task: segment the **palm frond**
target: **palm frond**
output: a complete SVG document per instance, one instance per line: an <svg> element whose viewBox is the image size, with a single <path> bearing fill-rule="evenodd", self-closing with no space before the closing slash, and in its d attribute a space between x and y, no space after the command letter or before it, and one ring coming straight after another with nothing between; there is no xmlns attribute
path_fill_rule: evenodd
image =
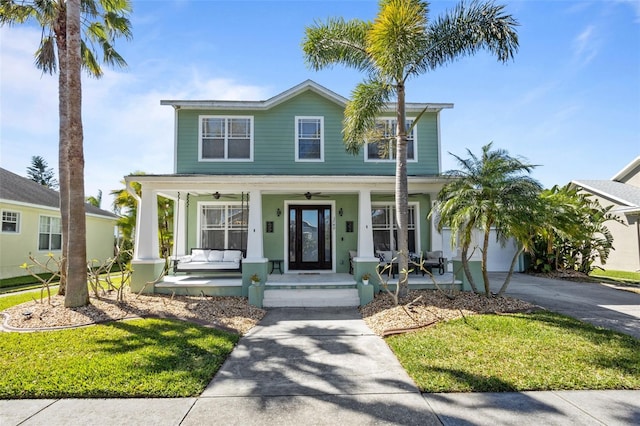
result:
<svg viewBox="0 0 640 426"><path fill-rule="evenodd" d="M392 87L388 84L379 80L369 80L359 84L352 93L352 98L347 104L345 108L343 127L343 135L346 151L356 156L366 141L366 137L376 125L376 119L379 115L386 105L393 91Z"/></svg>
<svg viewBox="0 0 640 426"><path fill-rule="evenodd" d="M371 64L370 59L366 51L366 35L370 28L371 23L359 20L346 21L341 18L333 18L324 23L318 22L305 30L305 37L302 45L307 65L314 70L319 70L333 65L340 64L360 70L371 70Z"/></svg>

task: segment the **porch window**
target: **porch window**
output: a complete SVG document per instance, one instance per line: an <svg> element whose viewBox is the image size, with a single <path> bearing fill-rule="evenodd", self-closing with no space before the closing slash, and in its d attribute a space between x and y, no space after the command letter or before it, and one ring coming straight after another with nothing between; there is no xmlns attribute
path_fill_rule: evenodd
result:
<svg viewBox="0 0 640 426"><path fill-rule="evenodd" d="M202 204L200 210L200 239L198 247L217 249L242 249L246 248L247 236L248 208L239 204L233 204L218 203L214 204Z"/></svg>
<svg viewBox="0 0 640 426"><path fill-rule="evenodd" d="M323 161L323 145L324 141L323 122L323 117L296 117L296 127L295 138L296 144L295 148L296 156L296 161Z"/></svg>
<svg viewBox="0 0 640 426"><path fill-rule="evenodd" d="M1 229L3 233L20 233L20 213L13 211L2 211L2 227Z"/></svg>
<svg viewBox="0 0 640 426"><path fill-rule="evenodd" d="M372 206L372 219L374 246L374 250L386 251L397 250L397 227L395 217L395 208L393 204L377 204ZM416 230L415 214L416 210L416 205L409 205L408 212L408 246L410 252L415 252L417 247L416 240L417 235Z"/></svg>
<svg viewBox="0 0 640 426"><path fill-rule="evenodd" d="M62 238L61 229L61 219L58 217L40 216L39 225L39 240L38 249L41 251L47 251L60 250Z"/></svg>
<svg viewBox="0 0 640 426"><path fill-rule="evenodd" d="M395 161L396 149L396 120L392 118L381 118L376 121L377 132L376 136L377 140L368 143L366 153L366 161ZM407 134L407 161L415 161L415 148L417 137L416 127L414 127L411 132ZM413 123L414 119L406 119L406 129L408 130Z"/></svg>
<svg viewBox="0 0 640 426"><path fill-rule="evenodd" d="M200 116L199 155L201 161L218 161L222 160L235 161L252 160L253 133L253 117L249 116L231 116L227 117L217 116Z"/></svg>

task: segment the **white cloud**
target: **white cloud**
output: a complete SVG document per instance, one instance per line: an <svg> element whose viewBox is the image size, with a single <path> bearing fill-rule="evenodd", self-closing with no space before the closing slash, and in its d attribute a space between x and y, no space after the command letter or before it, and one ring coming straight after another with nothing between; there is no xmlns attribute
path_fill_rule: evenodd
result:
<svg viewBox="0 0 640 426"><path fill-rule="evenodd" d="M579 65L583 66L588 64L598 55L601 44L597 34L596 27L593 25L589 25L579 34L575 37L573 42L574 48L574 59Z"/></svg>
<svg viewBox="0 0 640 426"><path fill-rule="evenodd" d="M169 83L152 76L105 69L102 79L83 78L83 118L85 161L85 186L87 195L96 195L99 188L104 192L102 208L109 209L112 201L108 195L110 191L121 187L120 182L124 175L139 170L149 173L173 173L174 116L172 107L159 105L161 99L204 99L251 100L265 99L268 88L242 84L232 79L209 78L197 68L183 74L175 67L176 76L185 75L190 77ZM38 30L29 27L0 28L1 89L2 93L0 123L1 166L23 176L32 155L42 155L57 172L58 121L57 76L42 76L33 64L33 53L37 47L40 34ZM153 68L143 72L154 73Z"/></svg>

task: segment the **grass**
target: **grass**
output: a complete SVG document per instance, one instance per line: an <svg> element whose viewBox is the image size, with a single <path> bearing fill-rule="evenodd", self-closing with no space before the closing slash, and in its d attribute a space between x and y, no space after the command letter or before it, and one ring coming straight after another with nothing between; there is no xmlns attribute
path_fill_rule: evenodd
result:
<svg viewBox="0 0 640 426"><path fill-rule="evenodd" d="M40 300L40 290L35 290L31 291L17 294L13 294L0 297L0 312L10 307L27 302L34 300ZM53 296L57 294L58 288L51 288L51 295ZM43 294L45 304L48 297L46 289Z"/></svg>
<svg viewBox="0 0 640 426"><path fill-rule="evenodd" d="M624 334L597 328L569 317L549 312L538 312L530 314L483 315L450 321L422 331L390 337L386 340L403 366L423 392L490 392L540 390L640 389L640 341Z"/></svg>
<svg viewBox="0 0 640 426"><path fill-rule="evenodd" d="M590 277L605 278L615 281L620 281L628 283L633 283L640 284L640 272L619 271L611 270L605 270L595 269L590 273Z"/></svg>
<svg viewBox="0 0 640 426"><path fill-rule="evenodd" d="M158 319L139 320L117 322L90 327L50 332L18 333L1 333L0 338L0 372L0 399L35 398L150 397L187 397L200 395L238 341L239 336L181 321Z"/></svg>

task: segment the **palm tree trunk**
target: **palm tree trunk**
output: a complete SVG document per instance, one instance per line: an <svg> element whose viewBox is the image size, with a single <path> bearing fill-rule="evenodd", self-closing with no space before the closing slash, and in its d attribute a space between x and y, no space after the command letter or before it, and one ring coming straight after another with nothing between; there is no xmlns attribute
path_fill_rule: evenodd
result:
<svg viewBox="0 0 640 426"><path fill-rule="evenodd" d="M395 193L397 232L398 263L399 289L399 293L400 299L408 294L408 192L407 165L407 151L405 101L405 85L401 82L397 84L397 112L396 135L396 172Z"/></svg>
<svg viewBox="0 0 640 426"><path fill-rule="evenodd" d="M464 273L474 293L478 293L477 288L469 267L468 258L468 245L463 244L461 251L461 261Z"/></svg>
<svg viewBox="0 0 640 426"><path fill-rule="evenodd" d="M64 3L60 3L58 15L54 29L58 54L59 75L58 73L59 96L59 196L61 219L61 231L62 239L61 254L59 295L65 295L66 291L67 266L68 252L68 242L69 236L68 227L69 221L68 214L69 210L68 203L69 184L68 179L69 172L68 149L68 108L67 91L62 89L65 87L67 79L67 55L66 32L66 11L64 7Z"/></svg>
<svg viewBox="0 0 640 426"><path fill-rule="evenodd" d="M519 256L523 253L525 247L521 247L514 255L511 262L510 268L504 282L496 296L502 296L506 290L510 282L515 266L517 260Z"/></svg>
<svg viewBox="0 0 640 426"><path fill-rule="evenodd" d="M490 284L487 269L488 247L489 247L490 233L492 221L488 220L486 225L484 234L482 256L481 269L484 285L485 293L486 297L491 297Z"/></svg>
<svg viewBox="0 0 640 426"><path fill-rule="evenodd" d="M80 13L80 0L67 0L67 62L68 68L67 83L64 88L68 97L68 134L69 148L68 153L69 173L68 177L69 187L69 224L67 292L65 296L65 307L75 307L84 306L89 303L87 280L86 239L86 224L84 186L84 175L83 135L81 109L82 98L81 81Z"/></svg>

